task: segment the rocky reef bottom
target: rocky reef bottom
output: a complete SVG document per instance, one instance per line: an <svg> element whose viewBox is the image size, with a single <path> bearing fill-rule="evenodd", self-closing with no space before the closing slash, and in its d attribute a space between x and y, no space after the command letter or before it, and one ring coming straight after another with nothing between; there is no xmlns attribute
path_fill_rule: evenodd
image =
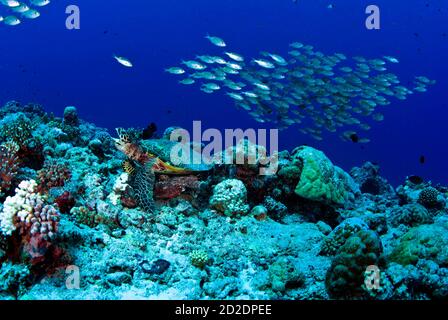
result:
<svg viewBox="0 0 448 320"><path fill-rule="evenodd" d="M33 104L23 105L13 100L0 109L0 299L280 299L293 300L316 299L446 299L448 295L448 189L415 176L406 177L401 187L393 188L380 174L378 165L366 163L347 172L333 164L321 151L304 145L278 154L278 171L273 175L259 175L263 163L225 164L218 162L204 166L175 168L168 162L172 146L167 137L173 128L168 128L163 135L134 128L120 131L116 140L105 130L78 118L76 108L67 106L61 118L45 112L41 106ZM262 148L243 140L227 152L245 158L252 151Z"/></svg>

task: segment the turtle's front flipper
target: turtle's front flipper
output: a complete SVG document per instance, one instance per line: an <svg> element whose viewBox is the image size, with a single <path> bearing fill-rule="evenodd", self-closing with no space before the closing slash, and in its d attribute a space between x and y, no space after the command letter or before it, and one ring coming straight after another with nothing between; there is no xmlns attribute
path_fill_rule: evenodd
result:
<svg viewBox="0 0 448 320"><path fill-rule="evenodd" d="M194 173L191 170L177 167L171 165L157 158L157 161L155 162L153 167L155 172L159 173L168 174L175 174L180 175L185 174L185 175Z"/></svg>
<svg viewBox="0 0 448 320"><path fill-rule="evenodd" d="M142 165L137 165L131 182L131 185L134 191L134 195L136 200L138 204L145 212L150 213L154 213L155 209L155 205L153 195L154 192L155 176L153 167L154 163L154 159Z"/></svg>

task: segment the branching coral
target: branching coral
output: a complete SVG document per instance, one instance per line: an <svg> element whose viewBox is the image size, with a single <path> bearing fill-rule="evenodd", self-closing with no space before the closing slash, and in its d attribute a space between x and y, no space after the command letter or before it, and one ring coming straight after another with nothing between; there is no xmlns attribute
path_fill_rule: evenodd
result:
<svg viewBox="0 0 448 320"><path fill-rule="evenodd" d="M0 128L0 135L4 140L8 141L12 141L16 143L21 147L25 146L30 138L32 138L32 132L34 128L34 124L32 122L25 114L21 113L15 113L17 114L12 114L6 117L5 118Z"/></svg>
<svg viewBox="0 0 448 320"><path fill-rule="evenodd" d="M234 179L227 179L215 186L213 190L213 196L210 198L209 203L211 207L228 216L235 216L247 214L249 210L249 207L246 202L247 202L247 191L245 186L240 180Z"/></svg>
<svg viewBox="0 0 448 320"><path fill-rule="evenodd" d="M42 197L37 192L37 183L33 180L28 181L22 181L16 189L16 193L13 197L9 197L5 200L3 210L0 214L0 229L3 234L10 235L17 229L27 252L34 260L43 257L47 249L51 246L51 242L54 238L58 229L59 217L59 213L52 205L46 205Z"/></svg>
<svg viewBox="0 0 448 320"><path fill-rule="evenodd" d="M19 159L15 151L5 146L0 146L0 194L9 191L12 185L13 180L15 177L19 168Z"/></svg>
<svg viewBox="0 0 448 320"><path fill-rule="evenodd" d="M39 182L38 189L39 193L43 194L48 192L52 188L57 187L61 187L65 185L65 182L71 178L71 172L65 164L54 161L47 161L42 169L38 171L38 178Z"/></svg>
<svg viewBox="0 0 448 320"><path fill-rule="evenodd" d="M322 244L320 253L324 255L334 255L337 251L347 240L350 237L357 232L363 230L367 230L368 228L367 224L363 220L356 218L349 218L336 227L324 240Z"/></svg>
<svg viewBox="0 0 448 320"><path fill-rule="evenodd" d="M208 253L202 250L195 250L191 252L190 257L192 265L199 268L204 268L207 263L209 259Z"/></svg>

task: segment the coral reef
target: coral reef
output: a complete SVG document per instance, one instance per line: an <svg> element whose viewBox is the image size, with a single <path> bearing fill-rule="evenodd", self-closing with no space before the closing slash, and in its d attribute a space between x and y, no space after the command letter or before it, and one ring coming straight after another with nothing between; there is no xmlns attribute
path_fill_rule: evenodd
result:
<svg viewBox="0 0 448 320"><path fill-rule="evenodd" d="M107 131L83 120L74 107L67 107L61 117L45 113L40 105L11 102L0 108L0 293L0 299L351 299L448 299L448 285L448 188L410 175L395 190L380 174L380 167L371 163L365 163L346 172L332 163L322 151L306 146L266 156L266 150L244 138L208 163L194 163L187 157L181 164L170 160L177 143L168 139L177 127L170 127L159 139L152 125L145 129L118 129L118 139L113 139ZM66 290L67 266L78 266L82 277L80 290ZM259 175L263 162L273 157L278 161L278 170L268 175ZM378 270L379 286L372 289L365 282L372 274L372 270ZM195 155L194 143L178 152ZM241 159L238 163L222 161L226 155L229 160ZM248 158L255 155L259 160L249 163Z"/></svg>

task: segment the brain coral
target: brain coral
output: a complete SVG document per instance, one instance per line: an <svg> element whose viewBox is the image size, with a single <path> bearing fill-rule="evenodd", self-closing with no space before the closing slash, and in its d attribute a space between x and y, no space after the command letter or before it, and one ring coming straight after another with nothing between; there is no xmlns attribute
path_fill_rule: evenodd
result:
<svg viewBox="0 0 448 320"><path fill-rule="evenodd" d="M323 202L329 204L343 205L347 201L354 199L354 195L359 192L359 188L351 177L344 171L340 168L336 166L327 158L323 152L307 146L302 146L293 151L293 158L302 162L303 167L299 181L295 189L296 194L304 198L315 201Z"/></svg>
<svg viewBox="0 0 448 320"><path fill-rule="evenodd" d="M361 230L351 236L339 250L327 274L326 281L327 290L332 298L353 299L363 298L368 296L364 284L366 268L372 265L378 266L381 264L382 244L378 235L374 232L370 230Z"/></svg>
<svg viewBox="0 0 448 320"><path fill-rule="evenodd" d="M244 215L249 211L249 207L246 203L247 199L247 192L246 188L243 183L239 180L235 179L227 179L216 185L213 190L213 196L210 198L209 205L227 216Z"/></svg>

